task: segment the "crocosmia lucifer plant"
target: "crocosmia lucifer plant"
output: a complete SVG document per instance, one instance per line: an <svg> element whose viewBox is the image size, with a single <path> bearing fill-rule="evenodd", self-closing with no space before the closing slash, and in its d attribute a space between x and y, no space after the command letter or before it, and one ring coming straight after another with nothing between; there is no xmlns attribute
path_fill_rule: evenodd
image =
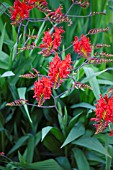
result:
<svg viewBox="0 0 113 170"><path fill-rule="evenodd" d="M8 149L14 144L8 155L4 152L5 146L3 138L4 134L8 137L8 133L4 128L0 120L0 127L2 132L1 136L2 140L1 144L2 148L0 158L4 162L8 162L7 168L12 168L46 170L67 170L76 169L80 170L101 169L105 167L105 160L102 159L104 154L107 160L111 162L110 147L113 143L110 139L113 135L112 125L113 123L113 87L109 87L113 84L110 72L112 70L113 54L106 52L111 50L110 44L106 42L110 34L111 37L110 26L106 25L103 18L107 15L101 7L99 12L97 4L97 11L92 11L93 2L86 0L69 0L63 1L53 0L14 0L13 6L9 6L5 2L1 2L2 12L9 17L12 31L11 35L15 42L10 55L10 59L1 61L4 63L10 62L8 67L2 67L0 63L0 68L8 69L6 74L0 77L7 77L7 74L11 76L7 80L9 84L3 88L8 87L14 100L8 98L6 106L9 110L8 114L12 114L6 118L6 125L17 112L15 111L19 110L15 106L19 106L28 122L23 121L18 130L19 121L14 124L14 128L11 127L11 134L18 134L18 131L25 136L23 137L14 135L15 142L10 135L10 144L6 146ZM104 135L107 135L108 139L109 147L105 150L103 142L105 142ZM6 50L8 42L11 42L10 47L13 43L12 40L5 40L2 47ZM113 168L112 163L106 166L106 170L111 170L107 167ZM102 18L103 23L99 25L99 18ZM104 4L104 0L103 1L104 6L109 6L109 2ZM31 163L34 161L39 161L36 163ZM0 55L5 54L2 51ZM11 68L14 73L10 72ZM7 58L7 54L3 57ZM14 94L11 90L15 90ZM0 108L4 107L4 103ZM14 110L10 107L14 106ZM11 160L17 161L16 163ZM40 147L37 146L39 143ZM5 126L9 127L10 125Z"/></svg>

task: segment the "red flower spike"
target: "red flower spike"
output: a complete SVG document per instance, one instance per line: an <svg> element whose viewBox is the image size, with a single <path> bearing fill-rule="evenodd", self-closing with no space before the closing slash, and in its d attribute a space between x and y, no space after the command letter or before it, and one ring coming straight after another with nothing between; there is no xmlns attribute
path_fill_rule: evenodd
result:
<svg viewBox="0 0 113 170"><path fill-rule="evenodd" d="M88 61L89 64L99 64L103 63L112 62L113 60L111 59L97 58L90 58Z"/></svg>
<svg viewBox="0 0 113 170"><path fill-rule="evenodd" d="M102 52L98 54L102 57L113 57L113 54L109 54L105 52Z"/></svg>
<svg viewBox="0 0 113 170"><path fill-rule="evenodd" d="M71 68L71 58L70 54L67 55L64 61L63 59L61 62L60 56L59 58L58 54L56 54L55 57L54 57L52 62L50 62L48 76L50 76L50 79L53 84L53 88L56 89L60 86L63 81L63 78L67 78L67 77L70 73L69 69Z"/></svg>
<svg viewBox="0 0 113 170"><path fill-rule="evenodd" d="M76 4L83 8L85 8L89 7L90 3L86 0L85 2L82 2L82 0L78 1L76 1Z"/></svg>
<svg viewBox="0 0 113 170"><path fill-rule="evenodd" d="M46 0L24 0L27 4L32 5L33 8L36 8L43 12L50 12L51 10L47 7L48 3L47 4Z"/></svg>
<svg viewBox="0 0 113 170"><path fill-rule="evenodd" d="M51 31L48 31L44 32L44 36L42 41L43 43L44 44L40 44L40 48L42 48L42 52L39 53L41 53L45 56L47 56L51 55L51 54L56 52L56 50L58 50L59 45L60 47L61 39L61 35L64 31L61 27L57 28L58 27L55 27L54 31L51 35L50 32Z"/></svg>
<svg viewBox="0 0 113 170"><path fill-rule="evenodd" d="M29 13L32 8L32 6L26 3L24 2L26 1L21 2L20 0L15 0L14 5L15 6L11 7L10 12L12 16L11 15L12 24L16 25L20 23L25 19L29 17Z"/></svg>
<svg viewBox="0 0 113 170"><path fill-rule="evenodd" d="M91 121L94 121L98 123L93 125L96 127L96 134L103 131L103 129L105 129L108 125L109 123L113 123L113 97L112 95L109 99L108 96L109 95L105 95L103 98L102 95L100 95L100 100L99 98L97 105L96 103L96 108L95 112L96 114L96 118L92 118Z"/></svg>
<svg viewBox="0 0 113 170"><path fill-rule="evenodd" d="M44 105L42 104L46 101L44 100L50 99L51 93L52 95L51 89L52 85L50 79L46 77L42 77L42 78L38 80L38 81L34 83L34 87L33 91L34 89L34 94L33 98L37 98L36 99L38 102L38 106Z"/></svg>
<svg viewBox="0 0 113 170"><path fill-rule="evenodd" d="M96 44L95 48L96 48L108 47L109 49L110 45L106 44Z"/></svg>
<svg viewBox="0 0 113 170"><path fill-rule="evenodd" d="M38 8L40 11L45 12L50 12L51 10L47 7L48 3L47 4L46 0L37 0L35 3L34 7Z"/></svg>
<svg viewBox="0 0 113 170"><path fill-rule="evenodd" d="M18 77L25 78L29 78L30 79L38 77L39 73L35 68L32 68L33 71L34 69L35 74L31 72L30 72L26 74L21 75Z"/></svg>
<svg viewBox="0 0 113 170"><path fill-rule="evenodd" d="M81 89L83 89L87 88L91 90L93 89L88 85L80 82L75 82L74 85L75 88L83 90Z"/></svg>
<svg viewBox="0 0 113 170"><path fill-rule="evenodd" d="M24 2L29 3L27 4L33 5L38 1L36 0L24 0Z"/></svg>
<svg viewBox="0 0 113 170"><path fill-rule="evenodd" d="M20 99L16 100L12 102L6 104L6 106L20 106L24 105L29 101L24 99L23 99Z"/></svg>
<svg viewBox="0 0 113 170"><path fill-rule="evenodd" d="M96 127L96 131L95 134L101 133L103 130L107 128L108 124L107 122L103 121L102 121L98 124L93 125Z"/></svg>
<svg viewBox="0 0 113 170"><path fill-rule="evenodd" d="M80 41L76 35L74 38L73 45L74 51L78 53L80 55L87 59L88 58L89 58L92 51L92 48L90 43L89 38L88 39L85 35L81 35Z"/></svg>
<svg viewBox="0 0 113 170"><path fill-rule="evenodd" d="M109 31L109 30L108 26L107 28L102 28L98 29L96 28L89 30L88 34L96 34L101 32L105 32Z"/></svg>
<svg viewBox="0 0 113 170"><path fill-rule="evenodd" d="M61 6L59 6L54 12L50 12L47 16L47 19L49 16L49 18L52 22L56 23L69 22L69 27L72 23L72 21L64 14L62 12L63 7Z"/></svg>
<svg viewBox="0 0 113 170"><path fill-rule="evenodd" d="M112 87L108 89L108 96L109 96L113 95L113 85Z"/></svg>

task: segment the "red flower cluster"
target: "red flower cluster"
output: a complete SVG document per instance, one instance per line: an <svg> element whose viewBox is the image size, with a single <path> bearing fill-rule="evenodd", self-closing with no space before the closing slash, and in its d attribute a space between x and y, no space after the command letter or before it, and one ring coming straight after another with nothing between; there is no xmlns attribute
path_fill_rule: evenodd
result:
<svg viewBox="0 0 113 170"><path fill-rule="evenodd" d="M32 6L28 4L24 1L22 2L19 0L15 0L14 5L15 6L11 7L10 12L12 16L11 15L12 24L18 24L24 20L25 19L29 17L29 13L32 8Z"/></svg>
<svg viewBox="0 0 113 170"><path fill-rule="evenodd" d="M34 83L34 94L33 98L37 98L36 99L38 102L38 106L40 106L44 103L46 99L50 99L51 93L52 93L51 90L52 85L50 79L46 77L42 77L42 78L38 80L38 81Z"/></svg>
<svg viewBox="0 0 113 170"><path fill-rule="evenodd" d="M98 123L93 125L96 127L96 134L98 134L98 133L103 131L108 125L109 123L113 123L113 96L109 98L108 99L108 95L105 95L103 98L102 95L100 95L100 99L99 99L97 104L96 105L96 112L95 110L96 114L96 118L91 118L91 120L96 122Z"/></svg>
<svg viewBox="0 0 113 170"><path fill-rule="evenodd" d="M54 61L50 62L48 75L50 77L48 78L43 76L43 77L34 83L34 96L33 96L38 102L38 106L40 106L44 103L46 99L50 99L50 97L52 93L51 91L53 87L54 88L57 89L61 84L63 82L63 78L67 78L67 77L70 73L69 69L71 68L71 57L69 53L65 58L66 59L61 61L60 57L56 54L56 55L53 60Z"/></svg>
<svg viewBox="0 0 113 170"><path fill-rule="evenodd" d="M50 75L50 79L53 85L53 88L57 89L61 84L63 82L63 78L67 78L67 77L70 73L69 69L71 68L71 58L70 54L67 55L64 61L63 59L61 62L60 56L59 58L58 54L56 54L52 62L50 62L49 70L48 75L49 77Z"/></svg>
<svg viewBox="0 0 113 170"><path fill-rule="evenodd" d="M56 23L69 22L69 27L72 23L72 21L64 14L62 12L63 7L61 6L60 6L53 12L51 12L46 16L49 17L51 21Z"/></svg>
<svg viewBox="0 0 113 170"><path fill-rule="evenodd" d="M10 12L12 16L11 15L12 24L16 24L15 25L20 23L21 22L25 19L29 17L29 14L31 9L36 7L37 8L41 11L44 12L50 12L50 11L47 7L46 8L47 4L46 0L23 0L22 2L19 0L15 0L14 4L15 5L11 7Z"/></svg>
<svg viewBox="0 0 113 170"><path fill-rule="evenodd" d="M40 48L42 48L42 52L39 53L41 53L45 56L48 56L53 53L57 51L55 50L58 50L59 45L60 47L61 39L61 35L64 31L61 27L59 28L55 27L54 32L53 33L49 33L51 32L49 31L44 32L44 36L42 41L43 43L44 44L40 44Z"/></svg>
<svg viewBox="0 0 113 170"><path fill-rule="evenodd" d="M88 39L85 35L81 35L80 41L76 35L74 38L73 44L74 50L74 51L78 53L80 55L87 59L88 58L89 58L92 51L92 48L90 43L89 38Z"/></svg>

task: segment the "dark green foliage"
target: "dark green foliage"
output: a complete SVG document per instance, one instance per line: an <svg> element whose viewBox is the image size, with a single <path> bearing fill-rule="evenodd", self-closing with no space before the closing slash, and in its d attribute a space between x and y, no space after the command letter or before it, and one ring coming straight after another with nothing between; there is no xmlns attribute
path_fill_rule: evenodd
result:
<svg viewBox="0 0 113 170"><path fill-rule="evenodd" d="M45 58L40 54L38 54L39 49L32 50L20 51L16 56L16 50L17 46L16 42L17 36L17 27L10 24L9 17L2 13L6 11L0 11L0 152L5 152L6 157L0 157L0 170L11 170L15 169L20 170L35 170L69 170L73 169L84 170L91 170L95 169L102 170L111 170L113 163L113 137L108 137L107 130L101 134L94 135L95 129L89 119L95 115L93 113L95 108L94 105L99 97L100 93L105 94L108 88L113 85L113 63L97 65L87 65L81 69L79 71L75 76L75 79L83 83L87 83L91 86L93 90L86 89L85 91L78 89L73 90L68 93L66 93L59 98L57 103L60 114L54 109L44 109L32 106L6 107L6 103L13 101L20 98L28 99L30 103L36 104L33 98L33 84L38 78L26 80L18 77L21 75L29 72L32 68L36 68L42 74L47 75L48 64L51 60L52 57ZM112 45L110 46L112 47L103 49L103 51L112 54L113 50L113 2L104 0L100 1L94 0L90 0L91 6L87 9L82 9L78 6L73 7L69 14L72 15L78 15L82 16L87 15L91 12L95 12L106 11L106 16L102 15L97 15L92 17L80 18L72 18L73 24L69 28L67 23L59 24L64 27L65 31L62 45L60 46L60 50L66 49L71 43L75 35L79 36L82 34L87 34L88 31L93 28L104 28L109 27L110 29L108 32L96 34L97 35L90 35L90 37L92 44L103 43ZM38 23L30 23L26 34L37 35L39 38L35 40L37 46L41 43L41 39L44 31L52 27L49 22L43 24L40 22ZM72 0L48 0L50 8L53 10L62 4L64 14L68 10ZM53 92L54 95L58 95L66 90L66 89L71 87L72 83L71 79L65 81L59 89ZM30 18L42 18L46 16L34 8L30 14ZM22 33L22 29L21 28L19 47L24 43L25 37ZM73 60L76 60L76 55L71 47L66 53L72 53ZM7 8L12 5L12 1L2 1ZM81 65L84 59L80 58L75 65L77 67ZM46 101L45 105L53 105L53 100L51 99ZM63 53L62 58L66 55ZM1 4L0 9L2 9Z"/></svg>

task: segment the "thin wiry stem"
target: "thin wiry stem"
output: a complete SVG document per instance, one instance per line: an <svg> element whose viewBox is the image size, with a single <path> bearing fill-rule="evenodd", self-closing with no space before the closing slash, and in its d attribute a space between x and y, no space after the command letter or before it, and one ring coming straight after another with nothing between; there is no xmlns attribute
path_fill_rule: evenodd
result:
<svg viewBox="0 0 113 170"><path fill-rule="evenodd" d="M74 89L72 88L74 87L70 88L67 90L66 90L60 94L53 98L55 98L56 99L68 92Z"/></svg>
<svg viewBox="0 0 113 170"><path fill-rule="evenodd" d="M85 18L93 16L90 14L89 15L83 16L71 15L66 15L67 17L78 18Z"/></svg>
<svg viewBox="0 0 113 170"><path fill-rule="evenodd" d="M84 16L72 15L68 15L66 14L67 17L78 18L84 18L91 17L97 15L101 15L99 14L103 15L107 15L106 14L105 12L90 12L89 14Z"/></svg>
<svg viewBox="0 0 113 170"><path fill-rule="evenodd" d="M71 5L66 13L67 16L68 14L72 8L76 3L75 1L72 5L71 3Z"/></svg>
<svg viewBox="0 0 113 170"><path fill-rule="evenodd" d="M82 65L74 69L76 74L78 71L79 70L83 67L89 63L87 63L88 61L87 59Z"/></svg>
<svg viewBox="0 0 113 170"><path fill-rule="evenodd" d="M24 20L26 20L30 22L42 22L47 21L49 20L45 17L46 18L27 18Z"/></svg>
<svg viewBox="0 0 113 170"><path fill-rule="evenodd" d="M7 12L5 12L2 8L1 11L1 12L5 13L9 18L10 16L11 15L7 14Z"/></svg>
<svg viewBox="0 0 113 170"><path fill-rule="evenodd" d="M57 107L57 102L56 98L52 95L52 97L54 101L56 111L61 115L62 115L61 111L60 113Z"/></svg>
<svg viewBox="0 0 113 170"><path fill-rule="evenodd" d="M7 8L1 1L0 3L7 11ZM1 9L8 17L12 17L10 15Z"/></svg>
<svg viewBox="0 0 113 170"><path fill-rule="evenodd" d="M39 106L34 104L28 103L26 103L26 105L33 106L41 108L54 108L55 106L56 105L48 106Z"/></svg>
<svg viewBox="0 0 113 170"><path fill-rule="evenodd" d="M29 19L24 27L24 43L26 41L26 37L27 27L29 23Z"/></svg>
<svg viewBox="0 0 113 170"><path fill-rule="evenodd" d="M24 20L26 20L26 24L24 25L22 25L22 21L19 25L18 28L17 40L16 45L17 43L17 49L16 49L18 53L18 46L20 34L21 28L21 26L24 26L24 33L25 39L24 44L22 48L26 46L30 38L26 39L27 28L30 21L31 22L44 22L49 21L52 25L52 29L51 27L50 33L52 33L53 32L55 27L60 24L57 23L56 25L54 22L52 22L50 18L44 17L46 18L28 18ZM62 116L62 114L59 110L57 104L57 99L63 95L64 94L74 89L74 86L71 87L73 88L68 88L70 89L66 90L60 94L56 96L51 95L53 96L52 97L54 101L54 105L48 106L39 106L35 104L27 103L29 102L25 103L25 104L29 106L34 106L40 108L46 108L50 109L51 108L55 108L58 113ZM94 15L95 14L91 13L85 16L84 16L68 15L68 14L72 8L76 3L75 1L69 8L66 13L65 16L75 18L81 18L90 17ZM76 68L71 70L71 71L75 71L74 73L78 72L81 68L87 64L89 64L87 59L83 64ZM82 36L81 38L76 41L65 49L66 50L61 51L59 50L60 55L61 54L71 48L75 44L83 38ZM75 82L76 82L75 78L73 76L69 75L68 77L72 79L74 83ZM5 12L4 13L10 17L10 15ZM41 77L45 75L43 75L38 75L38 77ZM7 8L1 3L6 10ZM90 34L86 34L85 36L89 35ZM39 48L39 46L35 47L38 48ZM48 77L50 76L45 76ZM31 48L32 50L32 47Z"/></svg>
<svg viewBox="0 0 113 170"><path fill-rule="evenodd" d="M25 47L30 39L29 37L28 37L25 42L22 48Z"/></svg>
<svg viewBox="0 0 113 170"><path fill-rule="evenodd" d="M15 59L15 58L18 53L18 46L20 33L21 28L22 24L22 22L19 24L17 36L16 47L16 51L14 57L14 61Z"/></svg>

